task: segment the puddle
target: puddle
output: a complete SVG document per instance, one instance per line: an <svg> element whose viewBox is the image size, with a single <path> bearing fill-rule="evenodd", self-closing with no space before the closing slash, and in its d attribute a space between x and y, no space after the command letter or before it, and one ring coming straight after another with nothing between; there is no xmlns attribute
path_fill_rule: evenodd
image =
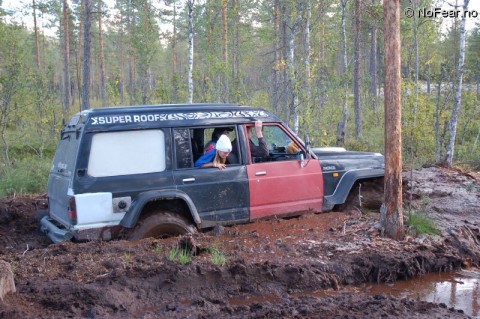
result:
<svg viewBox="0 0 480 319"><path fill-rule="evenodd" d="M398 298L408 297L414 299L436 303L443 303L450 307L463 310L468 315L476 318L480 318L480 270L471 271L469 270L463 270L456 273L449 273L429 274L404 281L400 281L390 284L365 284L357 288L373 295L382 294L394 296Z"/></svg>
<svg viewBox="0 0 480 319"><path fill-rule="evenodd" d="M467 270L463 270L455 273L447 273L429 274L404 281L399 281L389 284L365 284L358 286L347 286L337 291L330 289L306 292L306 291L291 294L290 297L295 298L303 296L313 296L319 298L331 296L335 296L343 292L361 292L373 295L382 294L399 298L408 298L436 303L437 304L443 303L450 307L463 310L464 313L474 318L480 318L480 270L471 271ZM281 299L279 296L271 295L243 295L229 299L229 304L233 306L248 305L255 303L269 302L273 303Z"/></svg>

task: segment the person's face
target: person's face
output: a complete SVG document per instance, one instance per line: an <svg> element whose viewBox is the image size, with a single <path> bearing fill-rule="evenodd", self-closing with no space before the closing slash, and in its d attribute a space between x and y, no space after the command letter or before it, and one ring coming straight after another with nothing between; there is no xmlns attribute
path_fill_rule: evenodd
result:
<svg viewBox="0 0 480 319"><path fill-rule="evenodd" d="M226 152L218 150L217 149L218 156L222 159L226 159L230 152Z"/></svg>

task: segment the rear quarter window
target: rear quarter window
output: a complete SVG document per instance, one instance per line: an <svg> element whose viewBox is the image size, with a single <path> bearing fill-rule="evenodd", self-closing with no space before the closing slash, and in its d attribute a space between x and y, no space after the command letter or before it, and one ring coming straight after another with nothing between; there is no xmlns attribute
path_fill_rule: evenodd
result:
<svg viewBox="0 0 480 319"><path fill-rule="evenodd" d="M99 177L140 174L159 172L164 171L166 166L165 153L165 137L163 131L159 130L142 130L140 131L112 132L102 133L98 133L93 136L88 164L88 175L95 177Z"/></svg>

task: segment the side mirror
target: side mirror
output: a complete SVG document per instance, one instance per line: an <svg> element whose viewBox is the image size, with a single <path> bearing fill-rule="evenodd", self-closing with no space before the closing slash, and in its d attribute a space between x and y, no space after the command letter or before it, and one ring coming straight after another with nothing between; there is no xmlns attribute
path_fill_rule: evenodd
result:
<svg viewBox="0 0 480 319"><path fill-rule="evenodd" d="M310 139L308 135L305 135L304 138L305 146L308 152L310 152L311 147L311 143L312 144Z"/></svg>
<svg viewBox="0 0 480 319"><path fill-rule="evenodd" d="M304 168L306 165L304 155L302 152L300 155L300 164L301 168Z"/></svg>

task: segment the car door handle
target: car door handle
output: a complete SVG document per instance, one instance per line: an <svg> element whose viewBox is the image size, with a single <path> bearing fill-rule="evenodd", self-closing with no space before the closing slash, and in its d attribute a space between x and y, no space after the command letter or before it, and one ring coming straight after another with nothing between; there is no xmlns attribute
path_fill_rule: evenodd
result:
<svg viewBox="0 0 480 319"><path fill-rule="evenodd" d="M255 175L258 176L262 176L267 174L267 172L265 171L259 171L261 172L256 172Z"/></svg>
<svg viewBox="0 0 480 319"><path fill-rule="evenodd" d="M186 183L195 182L195 178L186 178L181 181L184 183Z"/></svg>

